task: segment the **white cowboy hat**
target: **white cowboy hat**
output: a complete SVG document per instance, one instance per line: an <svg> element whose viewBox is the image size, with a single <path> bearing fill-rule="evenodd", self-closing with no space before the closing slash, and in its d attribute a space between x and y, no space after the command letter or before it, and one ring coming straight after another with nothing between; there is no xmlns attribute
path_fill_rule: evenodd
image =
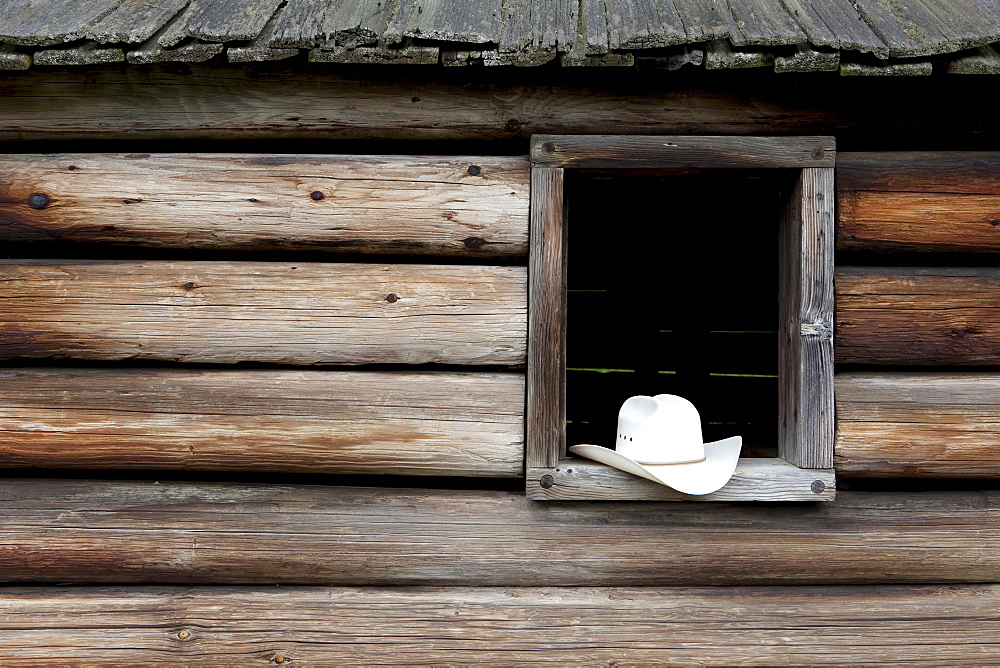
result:
<svg viewBox="0 0 1000 668"><path fill-rule="evenodd" d="M685 494L704 495L721 489L731 478L738 462L742 445L742 436L737 436L710 443L703 443L700 416L696 407L688 400L675 395L663 394L655 396L634 396L625 401L619 413L617 442L615 450L595 445L577 445L570 448L571 452L665 485Z"/></svg>

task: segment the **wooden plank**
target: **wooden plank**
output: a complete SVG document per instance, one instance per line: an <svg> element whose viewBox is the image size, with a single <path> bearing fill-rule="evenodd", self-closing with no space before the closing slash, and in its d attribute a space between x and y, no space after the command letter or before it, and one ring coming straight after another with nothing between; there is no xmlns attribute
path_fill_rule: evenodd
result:
<svg viewBox="0 0 1000 668"><path fill-rule="evenodd" d="M526 66L534 66L542 64L556 57L557 49L565 53L572 49L576 39L580 2L572 0L542 0L533 2L505 2L501 4L501 32L497 55L499 63Z"/></svg>
<svg viewBox="0 0 1000 668"><path fill-rule="evenodd" d="M501 14L500 0L419 0L415 2L399 3L395 15L390 18L382 38L389 42L397 42L406 37L474 44L499 43L501 28L500 18Z"/></svg>
<svg viewBox="0 0 1000 668"><path fill-rule="evenodd" d="M242 665L285 663L292 665L384 665L406 661L423 665L453 665L471 662L499 665L616 665L641 663L815 665L849 661L862 664L978 666L1000 662L1000 650L993 639L1000 633L1000 585L932 586L861 587L619 588L315 587L167 587L7 588L0 591L0 641L19 664L48 665L54 663L137 664L170 663L225 665L237 658Z"/></svg>
<svg viewBox="0 0 1000 668"><path fill-rule="evenodd" d="M808 41L808 37L781 0L727 0L736 29L731 30L731 40L734 45L748 45L763 46L800 44Z"/></svg>
<svg viewBox="0 0 1000 668"><path fill-rule="evenodd" d="M679 168L685 167L728 168L794 168L833 167L835 160L835 143L833 137L719 137L659 136L537 135L532 137L531 159L534 164L553 167L578 168Z"/></svg>
<svg viewBox="0 0 1000 668"><path fill-rule="evenodd" d="M6 582L209 584L266 584L564 586L779 584L864 584L994 582L1000 580L999 491L888 493L840 492L835 503L797 505L703 504L646 504L603 502L538 503L524 498L523 492L153 482L13 479L0 482L0 569Z"/></svg>
<svg viewBox="0 0 1000 668"><path fill-rule="evenodd" d="M188 0L156 0L156 2L123 2L87 30L86 37L102 43L125 43L132 44L145 42L154 36L172 18L188 4Z"/></svg>
<svg viewBox="0 0 1000 668"><path fill-rule="evenodd" d="M248 41L257 37L277 9L282 4L282 0L191 0L187 8L170 23L158 39L161 46L168 48L174 47L189 38L193 38L211 42Z"/></svg>
<svg viewBox="0 0 1000 668"><path fill-rule="evenodd" d="M527 468L527 497L534 500L677 501L689 502L710 501L832 501L836 495L834 470L830 469L803 469L776 458L741 458L733 477L722 490L706 495L694 496L680 493L670 488L599 463L577 458L560 461L556 468Z"/></svg>
<svg viewBox="0 0 1000 668"><path fill-rule="evenodd" d="M0 355L6 359L15 357L105 360L143 359L222 363L253 361L293 364L436 363L459 364L524 364L525 356L527 274L524 267L299 263L123 261L36 261L0 260L0 299L4 299L6 322L0 325Z"/></svg>
<svg viewBox="0 0 1000 668"><path fill-rule="evenodd" d="M763 88L760 81L720 79L689 85L651 86L648 72L619 71L566 73L565 83L554 82L549 71L519 71L513 81L503 76L488 86L473 85L467 68L431 70L420 75L388 74L368 68L307 69L281 62L245 69L213 64L193 66L180 73L168 67L98 69L86 74L38 71L29 76L3 75L4 112L0 117L0 140L127 139L320 139L517 139L540 133L720 135L747 134L826 134L904 144L918 132L941 133L940 117L947 114L949 138L976 136L981 142L997 138L992 126L983 127L976 115L952 115L954 104L976 104L982 93L978 83L949 78L928 80L925 104L912 105L906 81L887 81L874 88L862 82L834 78ZM863 85L866 105L854 104Z"/></svg>
<svg viewBox="0 0 1000 668"><path fill-rule="evenodd" d="M111 12L120 4L122 0L90 0L86 2L75 0L13 0L0 4L0 42L8 42L13 44L47 46L73 41L83 36L89 27Z"/></svg>
<svg viewBox="0 0 1000 668"><path fill-rule="evenodd" d="M209 470L317 473L521 477L523 468L524 376L510 373L435 373L336 371L100 369L0 369L0 467Z"/></svg>
<svg viewBox="0 0 1000 668"><path fill-rule="evenodd" d="M855 477L927 477L931 478L1000 477L1000 375L988 373L849 373L836 376L838 427L835 465L839 472Z"/></svg>
<svg viewBox="0 0 1000 668"><path fill-rule="evenodd" d="M993 152L893 152L889 153L851 153L838 155L838 248L845 250L882 250L974 252L1000 252L1000 154Z"/></svg>
<svg viewBox="0 0 1000 668"><path fill-rule="evenodd" d="M1000 364L1000 268L907 268L839 267L837 273L835 357L838 363L934 365L983 365Z"/></svg>
<svg viewBox="0 0 1000 668"><path fill-rule="evenodd" d="M833 464L835 418L833 399L834 238L834 174L832 169L804 169L790 195L781 225L781 271L779 351L779 456L797 466L808 469L830 469Z"/></svg>
<svg viewBox="0 0 1000 668"><path fill-rule="evenodd" d="M807 0L783 0L784 4L794 16L796 21L802 28L808 37L808 42L812 45L840 50L859 51L865 53L871 53L878 58L886 60L889 56L889 50L885 44L864 21L860 21L857 9L851 4L851 0L830 0L820 3L811 2Z"/></svg>
<svg viewBox="0 0 1000 668"><path fill-rule="evenodd" d="M529 467L554 467L566 448L565 424L566 416L566 281L567 267L563 169L536 167L531 172L532 187L531 206L531 242L529 258L529 308L527 394L527 437L526 462Z"/></svg>
<svg viewBox="0 0 1000 668"><path fill-rule="evenodd" d="M684 29L683 19L671 3L660 3L653 0L618 0L610 2L605 2L609 47L614 50L659 48L687 42L687 35Z"/></svg>
<svg viewBox="0 0 1000 668"><path fill-rule="evenodd" d="M527 255L529 192L529 164L523 157L437 157L222 154L10 154L0 157L0 241L115 244L172 248L203 248L217 250L312 250L333 252L517 257Z"/></svg>

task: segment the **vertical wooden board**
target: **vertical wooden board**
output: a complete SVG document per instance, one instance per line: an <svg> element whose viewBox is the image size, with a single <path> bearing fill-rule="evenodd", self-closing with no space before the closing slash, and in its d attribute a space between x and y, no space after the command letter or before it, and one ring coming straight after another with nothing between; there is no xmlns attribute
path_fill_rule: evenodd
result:
<svg viewBox="0 0 1000 668"><path fill-rule="evenodd" d="M833 396L833 378L834 170L830 168L804 169L790 197L782 223L781 242L782 247L781 328L779 339L779 402L780 408L779 453L782 458L802 468L832 468L835 419Z"/></svg>
<svg viewBox="0 0 1000 668"><path fill-rule="evenodd" d="M566 389L565 385L566 351L566 266L563 188L564 171L560 168L533 167L532 171L530 252L529 257L529 320L527 388L527 449L526 462L529 467L554 468L565 448Z"/></svg>

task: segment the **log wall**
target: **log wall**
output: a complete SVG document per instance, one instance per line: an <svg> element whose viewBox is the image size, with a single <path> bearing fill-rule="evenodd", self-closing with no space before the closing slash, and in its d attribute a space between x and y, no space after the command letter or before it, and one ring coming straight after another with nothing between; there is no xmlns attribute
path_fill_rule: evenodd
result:
<svg viewBox="0 0 1000 668"><path fill-rule="evenodd" d="M841 153L838 157L838 248L850 262L864 261L864 266L839 265L837 271L836 360L839 364L862 365L867 371L839 374L836 384L838 427L835 464L839 473L848 476L905 477L1000 477L1000 441L997 429L1000 387L992 370L955 372L962 367L996 367L1000 362L1000 271L994 265L1000 246L1000 153L911 152L907 153ZM905 252L907 266L900 266L897 252Z"/></svg>
<svg viewBox="0 0 1000 668"><path fill-rule="evenodd" d="M308 250L329 252L519 258L527 255L528 163L524 157L430 157L329 155L148 154L0 155L0 240L7 242L121 245L225 251L240 250Z"/></svg>
<svg viewBox="0 0 1000 668"><path fill-rule="evenodd" d="M519 588L161 587L11 588L0 592L0 643L19 665L51 665L55 663L228 665L238 656L240 665L379 665L388 664L451 665L473 663L500 665L618 665L623 664L800 665L904 663L910 665L982 666L1000 662L1000 649L993 640L1000 631L1000 587L993 585L946 586L673 588Z"/></svg>
<svg viewBox="0 0 1000 668"><path fill-rule="evenodd" d="M321 473L371 473L456 476L520 477L523 469L524 425L524 376L516 373L464 373L286 370L84 369L0 369L0 467L172 469Z"/></svg>

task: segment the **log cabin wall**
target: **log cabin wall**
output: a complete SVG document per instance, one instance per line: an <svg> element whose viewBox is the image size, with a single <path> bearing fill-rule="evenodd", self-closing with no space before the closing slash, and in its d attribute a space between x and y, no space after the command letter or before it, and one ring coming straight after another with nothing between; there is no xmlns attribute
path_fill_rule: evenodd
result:
<svg viewBox="0 0 1000 668"><path fill-rule="evenodd" d="M3 78L5 108L0 115L0 218L10 250L3 262L2 458L13 473L0 484L0 572L9 586L0 591L0 638L26 663L171 660L193 662L326 663L494 661L548 661L566 663L627 660L820 663L848 649L851 659L981 665L996 660L997 598L1000 567L996 269L997 124L949 113L952 105L975 101L980 83L929 80L920 109L911 104L913 83L822 79L790 86L770 78L605 75L499 75L487 86L466 74L396 74L206 66L175 68L96 68L83 77L56 70ZM837 473L845 483L834 502L791 504L529 502L512 484L522 478L528 181L527 137L536 132L653 134L833 134L838 138ZM315 483L314 473L362 475Z"/></svg>

